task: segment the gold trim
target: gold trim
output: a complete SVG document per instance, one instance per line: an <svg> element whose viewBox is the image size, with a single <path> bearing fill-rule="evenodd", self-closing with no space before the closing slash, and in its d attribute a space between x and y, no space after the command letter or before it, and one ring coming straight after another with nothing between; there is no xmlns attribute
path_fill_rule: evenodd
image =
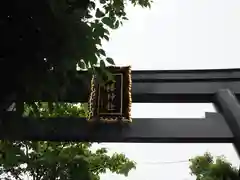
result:
<svg viewBox="0 0 240 180"><path fill-rule="evenodd" d="M128 99L129 97L129 102L127 111L128 113L128 118L130 118L123 121L126 122L124 121L131 122L132 122L131 114L132 100L132 77L131 70L131 66L129 66L128 69L128 81L129 83L128 90L129 95Z"/></svg>
<svg viewBox="0 0 240 180"><path fill-rule="evenodd" d="M96 97L95 81L95 75L93 75L91 81L91 90L88 105L89 103L89 113L87 119L87 120L93 122L91 121L95 121L93 120L94 108L94 103L93 103Z"/></svg>
<svg viewBox="0 0 240 180"><path fill-rule="evenodd" d="M100 117L100 121L103 122L109 122L114 123L119 121L118 117L113 117L105 118L107 117L103 118L105 117Z"/></svg>

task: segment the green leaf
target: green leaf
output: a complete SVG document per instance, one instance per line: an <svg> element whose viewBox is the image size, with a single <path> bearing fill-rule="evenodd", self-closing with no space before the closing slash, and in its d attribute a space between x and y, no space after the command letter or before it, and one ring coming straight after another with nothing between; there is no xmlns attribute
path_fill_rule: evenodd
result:
<svg viewBox="0 0 240 180"><path fill-rule="evenodd" d="M100 154L106 154L107 153L107 149L105 148L101 148L95 151L97 152L95 153Z"/></svg>
<svg viewBox="0 0 240 180"><path fill-rule="evenodd" d="M36 117L40 117L40 112L36 102L31 102L33 103L29 103L32 110L33 115L32 113L32 115Z"/></svg>
<svg viewBox="0 0 240 180"><path fill-rule="evenodd" d="M92 8L94 10L96 6L94 2L90 1L92 2L89 2L89 6L91 10Z"/></svg>
<svg viewBox="0 0 240 180"><path fill-rule="evenodd" d="M95 39L96 38L103 37L103 36L105 32L103 25L100 23L99 24L95 24L94 27L94 32L93 30L94 34Z"/></svg>
<svg viewBox="0 0 240 180"><path fill-rule="evenodd" d="M51 115L53 112L54 107L53 106L53 102L48 102L48 106L49 112Z"/></svg>
<svg viewBox="0 0 240 180"><path fill-rule="evenodd" d="M108 41L109 41L109 37L106 35L104 35L103 38Z"/></svg>
<svg viewBox="0 0 240 180"><path fill-rule="evenodd" d="M106 2L106 0L100 0L101 5L102 4L105 4Z"/></svg>
<svg viewBox="0 0 240 180"><path fill-rule="evenodd" d="M85 17L86 18L90 19L90 18L94 17L92 15L88 14L86 14Z"/></svg>
<svg viewBox="0 0 240 180"><path fill-rule="evenodd" d="M93 66L97 64L98 60L98 59L94 53L93 55L89 56L90 59L89 60L90 64Z"/></svg>
<svg viewBox="0 0 240 180"><path fill-rule="evenodd" d="M81 69L86 69L86 65L84 61L80 61L78 64Z"/></svg>
<svg viewBox="0 0 240 180"><path fill-rule="evenodd" d="M114 25L115 30L116 29L119 28L119 22L118 19Z"/></svg>
<svg viewBox="0 0 240 180"><path fill-rule="evenodd" d="M107 33L105 34L110 35L110 32L106 29L104 29L104 33Z"/></svg>
<svg viewBox="0 0 240 180"><path fill-rule="evenodd" d="M104 50L103 49L99 49L98 51L101 55L106 56L106 54Z"/></svg>
<svg viewBox="0 0 240 180"><path fill-rule="evenodd" d="M98 18L100 18L104 16L104 13L102 11L101 12L99 8L97 8L95 16Z"/></svg>
<svg viewBox="0 0 240 180"><path fill-rule="evenodd" d="M121 18L124 20L130 20L126 17Z"/></svg>
<svg viewBox="0 0 240 180"><path fill-rule="evenodd" d="M104 17L101 21L106 25L112 28L113 26L113 20L112 22L111 18L107 17Z"/></svg>
<svg viewBox="0 0 240 180"><path fill-rule="evenodd" d="M89 106L88 108L88 103L82 103L83 111L84 109L85 116L87 116L89 112L89 108L88 110Z"/></svg>
<svg viewBox="0 0 240 180"><path fill-rule="evenodd" d="M105 67L105 62L102 60L100 60L100 67L101 69L105 69L106 65Z"/></svg>
<svg viewBox="0 0 240 180"><path fill-rule="evenodd" d="M114 65L115 65L114 60L113 59L108 57L107 59L106 57L106 60L109 64Z"/></svg>

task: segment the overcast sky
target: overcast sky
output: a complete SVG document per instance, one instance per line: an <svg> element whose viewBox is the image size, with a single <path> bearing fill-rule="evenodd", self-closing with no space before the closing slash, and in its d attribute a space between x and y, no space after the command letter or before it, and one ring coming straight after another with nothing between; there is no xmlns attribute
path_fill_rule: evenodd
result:
<svg viewBox="0 0 240 180"><path fill-rule="evenodd" d="M128 6L127 11L130 20L124 23L124 26L112 33L110 42L103 44L109 56L113 57L118 65L132 65L132 69L155 69L159 70L168 69L206 69L229 68L240 68L240 7L240 0L155 0L151 10ZM102 175L102 180L195 180L189 173L188 163L164 164L157 164L158 162L181 161L187 160L192 157L203 154L208 151L217 156L224 155L236 166L240 164L236 152L231 144L106 144L95 145L95 147L103 146L109 148L111 152L122 152L137 163L137 169L130 172L129 176L125 177L109 173ZM203 117L205 112L214 112L214 107L210 104L194 104L196 105L182 104L133 104L132 116L141 118L148 117Z"/></svg>

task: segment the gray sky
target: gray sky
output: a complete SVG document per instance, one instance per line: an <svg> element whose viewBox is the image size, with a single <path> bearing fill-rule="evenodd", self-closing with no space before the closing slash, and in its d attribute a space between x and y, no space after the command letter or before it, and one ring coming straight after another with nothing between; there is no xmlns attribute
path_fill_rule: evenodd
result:
<svg viewBox="0 0 240 180"><path fill-rule="evenodd" d="M156 0L150 10L137 7L128 6L127 11L130 20L124 24L124 26L112 33L110 42L105 43L104 47L109 56L113 57L118 65L132 65L132 69L156 69L160 70L167 69L195 69L240 68L240 22L240 0ZM102 144L96 144L95 147L103 146L109 148L110 152L122 152L137 163L137 169L130 172L129 176L125 177L109 173L103 175L102 180L171 180L194 180L195 178L189 175L188 163L166 164L148 164L151 162L163 162L188 160L188 159L197 155L201 155L207 151L211 152L215 156L225 155L228 160L236 166L240 164L236 152L231 144L109 144L106 143ZM132 116L141 118L148 117L203 117L205 112L214 112L215 110L211 104L142 104L133 104Z"/></svg>

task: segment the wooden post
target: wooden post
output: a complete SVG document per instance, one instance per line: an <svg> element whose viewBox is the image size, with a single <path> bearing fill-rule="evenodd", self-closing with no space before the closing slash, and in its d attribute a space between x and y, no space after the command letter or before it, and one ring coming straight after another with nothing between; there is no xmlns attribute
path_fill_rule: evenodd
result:
<svg viewBox="0 0 240 180"><path fill-rule="evenodd" d="M234 145L236 149L239 156L240 158L240 105L236 97L232 91L228 89L221 89L223 90L219 90L216 95L216 105L219 111L221 112L225 119L228 125L234 136Z"/></svg>

